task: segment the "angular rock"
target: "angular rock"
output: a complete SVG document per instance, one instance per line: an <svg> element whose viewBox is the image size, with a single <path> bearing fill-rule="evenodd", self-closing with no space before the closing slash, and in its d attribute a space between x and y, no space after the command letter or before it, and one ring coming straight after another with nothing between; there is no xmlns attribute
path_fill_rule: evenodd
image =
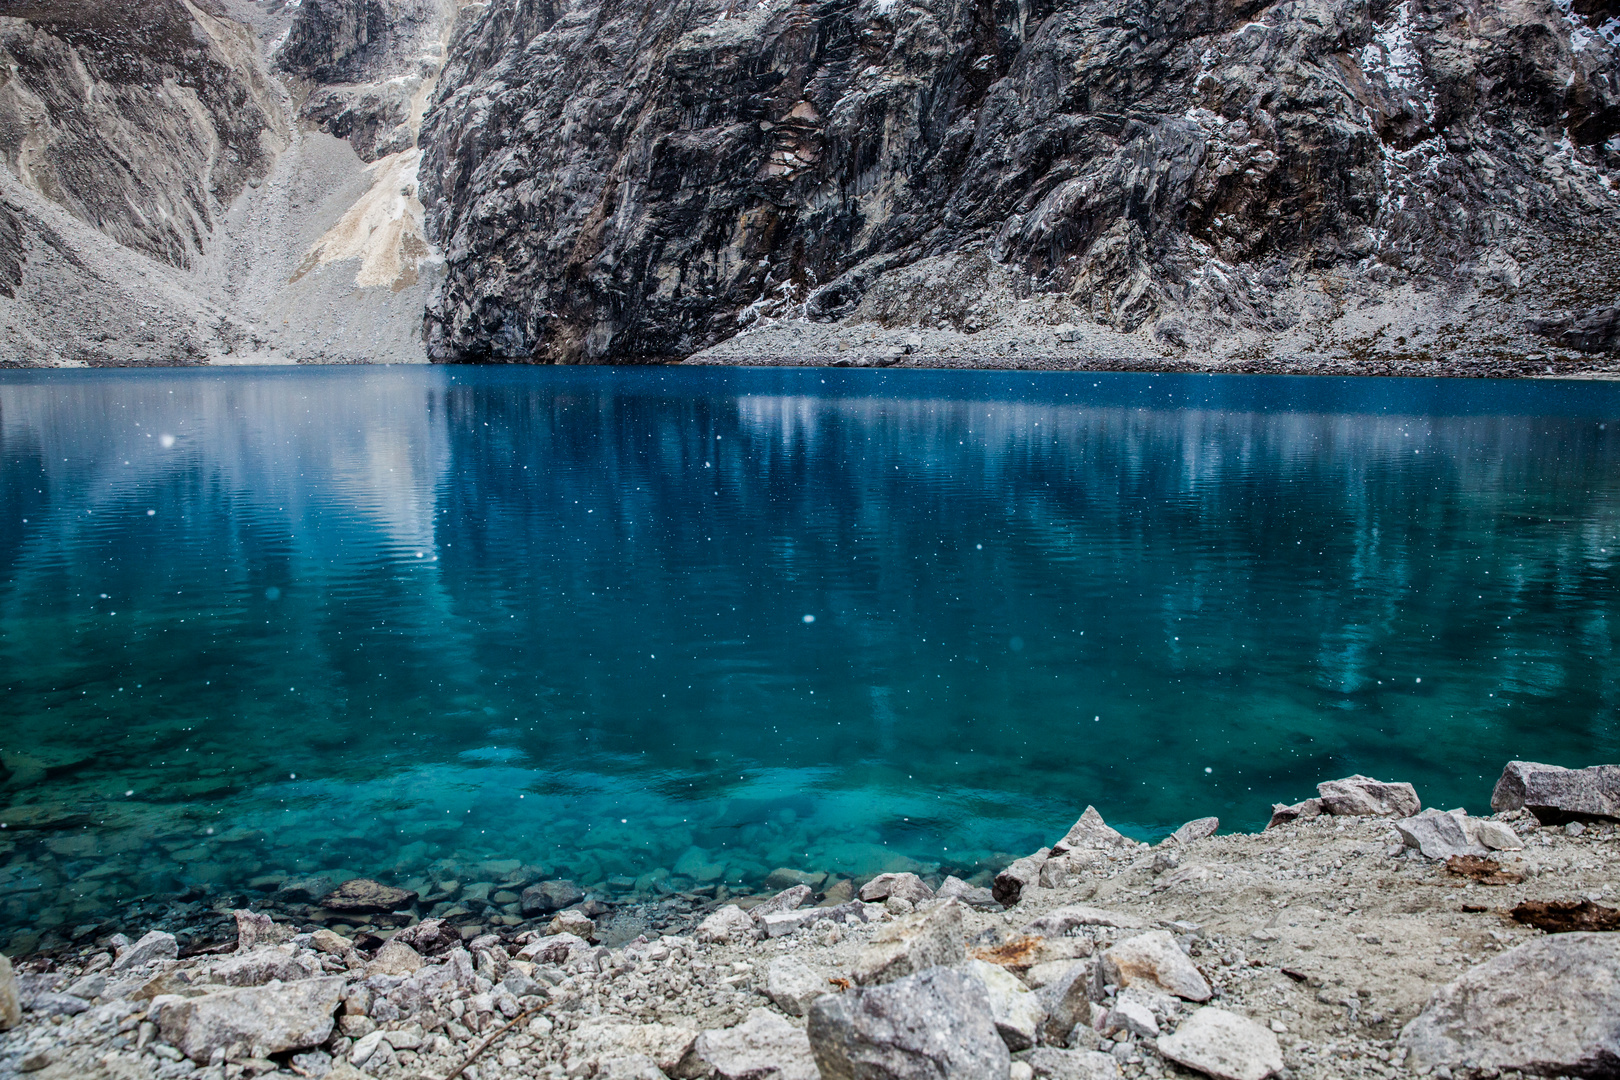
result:
<svg viewBox="0 0 1620 1080"><path fill-rule="evenodd" d="M833 989L826 972L809 964L797 957L786 956L773 959L767 969L766 994L777 1006L790 1015L804 1016L815 999Z"/></svg>
<svg viewBox="0 0 1620 1080"><path fill-rule="evenodd" d="M322 1044L330 1037L334 1023L333 1014L344 994L345 978L324 977L273 986L233 989L165 1003L158 1020L164 1039L194 1061L205 1064L213 1052L239 1042L247 1044L252 1056L261 1058L288 1050L305 1049Z"/></svg>
<svg viewBox="0 0 1620 1080"><path fill-rule="evenodd" d="M462 945L462 937L458 929L443 919L425 919L418 924L398 931L391 940L410 946L422 956L431 957L442 955Z"/></svg>
<svg viewBox="0 0 1620 1080"><path fill-rule="evenodd" d="M146 934L117 957L112 966L112 970L120 972L144 966L159 960L172 960L178 957L178 944L173 934L154 930Z"/></svg>
<svg viewBox="0 0 1620 1080"><path fill-rule="evenodd" d="M996 875L991 888L993 898L1004 907L1012 907L1019 903L1025 889L1033 887L1038 883L1042 867L1047 860L1051 849L1044 848L1034 854L1016 860Z"/></svg>
<svg viewBox="0 0 1620 1080"><path fill-rule="evenodd" d="M1406 847L1415 848L1427 859L1444 860L1461 855L1485 855L1488 849L1470 842L1461 811L1446 812L1431 808L1415 816L1393 822Z"/></svg>
<svg viewBox="0 0 1620 1080"><path fill-rule="evenodd" d="M333 931L324 928L311 933L310 942L311 947L324 954L342 957L347 955L354 950L354 942Z"/></svg>
<svg viewBox="0 0 1620 1080"><path fill-rule="evenodd" d="M1053 845L1049 852L1051 856L1060 856L1076 849L1108 849L1134 843L1107 825L1095 807L1088 805L1082 815L1059 842Z"/></svg>
<svg viewBox="0 0 1620 1080"><path fill-rule="evenodd" d="M212 965L209 971L213 980L228 986L242 987L263 985L274 980L288 982L308 977L309 972L297 963L291 948L268 946L229 957Z"/></svg>
<svg viewBox="0 0 1620 1080"><path fill-rule="evenodd" d="M873 936L870 944L859 953L853 971L855 981L863 985L885 983L941 965L959 964L966 958L963 928L963 909L956 902L948 902L933 909L900 918L880 928Z"/></svg>
<svg viewBox="0 0 1620 1080"><path fill-rule="evenodd" d="M984 910L997 909L1001 906L990 889L982 886L971 886L961 879L954 876L947 876L935 894L938 899L954 899L971 907Z"/></svg>
<svg viewBox="0 0 1620 1080"><path fill-rule="evenodd" d="M1150 1009L1137 1000L1122 999L1115 1002L1106 1015L1102 1031L1107 1032L1124 1031L1143 1038L1158 1036L1160 1032L1157 1021Z"/></svg>
<svg viewBox="0 0 1620 1080"><path fill-rule="evenodd" d="M1121 941L1101 954L1096 973L1101 982L1124 988L1136 986L1148 989L1157 989L1194 1002L1208 1001L1212 992L1209 984L1167 931L1147 932Z"/></svg>
<svg viewBox="0 0 1620 1080"><path fill-rule="evenodd" d="M1266 827L1268 829L1298 820L1313 818L1323 814L1322 800L1318 798L1311 798L1295 804L1273 804L1272 815Z"/></svg>
<svg viewBox="0 0 1620 1080"><path fill-rule="evenodd" d="M525 917L548 914L580 903L584 898L584 892L574 882L565 880L552 880L542 882L524 889L520 897L520 909Z"/></svg>
<svg viewBox="0 0 1620 1080"><path fill-rule="evenodd" d="M809 886L803 884L790 887L778 893L767 900L748 910L749 915L758 921L769 914L796 911L814 894Z"/></svg>
<svg viewBox="0 0 1620 1080"><path fill-rule="evenodd" d="M699 1033L695 1030L675 1025L657 1024L632 1024L609 1018L585 1018L570 1038L568 1054L570 1062L597 1060L604 1058L643 1055L651 1059L659 1069L667 1073L674 1071L692 1049Z"/></svg>
<svg viewBox="0 0 1620 1080"><path fill-rule="evenodd" d="M421 969L424 963L423 958L409 945L397 940L389 940L378 951L375 957L367 966L366 970L369 975L406 976Z"/></svg>
<svg viewBox="0 0 1620 1080"><path fill-rule="evenodd" d="M320 905L332 911L356 914L374 914L400 911L414 905L417 899L417 893L383 884L369 879L358 878L346 882L319 900Z"/></svg>
<svg viewBox="0 0 1620 1080"><path fill-rule="evenodd" d="M1274 1032L1252 1020L1219 1008L1206 1007L1194 1011L1173 1034L1159 1037L1156 1044L1161 1056L1220 1080L1263 1080L1281 1070L1285 1064Z"/></svg>
<svg viewBox="0 0 1620 1080"><path fill-rule="evenodd" d="M1047 982L1037 990L1037 995L1047 1015L1042 1027L1043 1041L1049 1045L1065 1045L1077 1024L1090 1024L1090 987L1093 964L1085 961L1071 961L1061 975Z"/></svg>
<svg viewBox="0 0 1620 1080"><path fill-rule="evenodd" d="M806 1032L764 1008L754 1008L743 1023L729 1029L704 1031L696 1040L692 1049L693 1057L712 1068L715 1080L820 1080Z"/></svg>
<svg viewBox="0 0 1620 1080"><path fill-rule="evenodd" d="M9 1030L21 1022L21 1011L19 985L12 965L8 957L0 953L0 1031Z"/></svg>
<svg viewBox="0 0 1620 1080"><path fill-rule="evenodd" d="M778 911L769 913L755 920L756 924L766 938L774 939L788 935L811 926L820 919L829 917L825 909L809 908L792 911Z"/></svg>
<svg viewBox="0 0 1620 1080"><path fill-rule="evenodd" d="M1510 761L1492 792L1491 806L1497 813L1524 808L1545 825L1594 820L1620 820L1620 765L1598 765L1577 770L1532 762Z"/></svg>
<svg viewBox="0 0 1620 1080"><path fill-rule="evenodd" d="M1412 785L1404 782L1383 782L1356 773L1352 776L1317 784L1323 811L1335 816L1411 817L1421 811L1421 803Z"/></svg>
<svg viewBox="0 0 1620 1080"><path fill-rule="evenodd" d="M1089 867L1105 857L1101 852L1090 849L1075 849L1058 856L1049 857L1041 866L1038 883L1044 888L1054 888L1063 887L1071 877L1081 874Z"/></svg>
<svg viewBox="0 0 1620 1080"><path fill-rule="evenodd" d="M820 997L811 1007L807 1032L821 1080L1008 1080L1011 1056L997 1031L986 988L980 979L950 968L938 967L880 986Z"/></svg>
<svg viewBox="0 0 1620 1080"><path fill-rule="evenodd" d="M696 935L700 942L713 943L731 940L746 940L754 935L756 928L753 918L736 905L725 905L708 916L697 926Z"/></svg>
<svg viewBox="0 0 1620 1080"><path fill-rule="evenodd" d="M569 933L588 940L594 937L596 928L595 922L576 909L569 909L557 913L547 926L546 933L550 935Z"/></svg>
<svg viewBox="0 0 1620 1080"><path fill-rule="evenodd" d="M243 909L233 912L238 934L237 951L247 952L261 945L273 945L286 941L294 935L290 928L276 924L268 915Z"/></svg>
<svg viewBox="0 0 1620 1080"><path fill-rule="evenodd" d="M1488 849L1500 851L1524 849L1524 842L1515 831L1506 824L1486 819L1476 819L1470 818L1465 825L1472 825L1469 829L1470 839Z"/></svg>
<svg viewBox="0 0 1620 1080"><path fill-rule="evenodd" d="M74 1016L89 1010L91 1006L90 1002L74 994L40 990L23 994L22 1003L25 1010L44 1016Z"/></svg>
<svg viewBox="0 0 1620 1080"><path fill-rule="evenodd" d="M1022 930L1022 934L1052 937L1065 935L1082 926L1099 926L1124 929L1138 929L1146 926L1145 921L1135 916L1082 905L1070 905L1054 909L1027 924Z"/></svg>
<svg viewBox="0 0 1620 1080"><path fill-rule="evenodd" d="M1402 1030L1397 1044L1407 1050L1409 1068L1428 1070L1444 1065L1455 1068L1466 1063L1473 1070L1508 1070L1547 1075L1614 1076L1620 1061L1620 933L1573 932L1532 939L1478 965L1435 992L1425 1009Z"/></svg>
<svg viewBox="0 0 1620 1080"><path fill-rule="evenodd" d="M915 905L934 897L934 891L915 873L885 873L879 875L861 887L858 894L860 899L867 902L880 902L892 897L899 897Z"/></svg>
<svg viewBox="0 0 1620 1080"><path fill-rule="evenodd" d="M977 976L985 984L995 1025L1009 1051L1016 1053L1034 1046L1046 1015L1046 1010L1040 999L1013 974L996 965L973 959L963 964L963 970Z"/></svg>
<svg viewBox="0 0 1620 1080"><path fill-rule="evenodd" d="M1119 1080L1121 1075L1117 1060L1109 1054L1087 1050L1065 1050L1043 1045L1031 1051L1021 1059L1031 1066L1033 1076L1039 1080Z"/></svg>
<svg viewBox="0 0 1620 1080"><path fill-rule="evenodd" d="M518 959L537 963L560 964L567 962L575 952L589 950L589 943L573 934L563 933L545 937L522 948L518 954Z"/></svg>
<svg viewBox="0 0 1620 1080"><path fill-rule="evenodd" d="M1168 840L1179 845L1185 845L1214 835L1219 826L1219 817L1205 817L1185 823L1171 834Z"/></svg>
<svg viewBox="0 0 1620 1080"><path fill-rule="evenodd" d="M595 1080L668 1080L666 1073L658 1068L653 1059L643 1054L613 1056L601 1059L596 1063L594 1076Z"/></svg>

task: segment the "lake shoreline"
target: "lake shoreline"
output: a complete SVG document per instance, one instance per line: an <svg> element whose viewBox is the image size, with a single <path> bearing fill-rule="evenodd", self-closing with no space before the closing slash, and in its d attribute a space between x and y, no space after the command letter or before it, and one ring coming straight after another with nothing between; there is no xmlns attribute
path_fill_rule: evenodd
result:
<svg viewBox="0 0 1620 1080"><path fill-rule="evenodd" d="M193 934L187 956L158 933L133 946L104 938L74 953L22 958L16 965L37 1008L0 1041L0 1063L50 1077L296 1075L442 1077L512 1016L523 1020L478 1060L478 1078L654 1076L620 1071L615 1061L646 1058L666 1076L741 1076L738 1055L776 1055L783 1079L808 1075L803 1013L823 990L861 984L849 1000L897 986L925 959L988 964L1015 979L1002 988L1019 1007L1059 1001L1063 978L1086 970L1085 1007L1059 1039L1049 1008L1032 1045L1020 1048L1016 1010L995 1025L1013 1056L1011 1077L1067 1075L1042 1070L1082 1062L1127 1078L1195 1075L1178 1063L1200 1012L1233 1014L1275 1040L1282 1077L1503 1076L1510 1068L1437 1064L1411 1022L1469 969L1504 964L1538 942L1572 945L1613 935L1548 936L1510 913L1524 903L1612 900L1617 833L1611 820L1543 825L1523 806L1476 818L1414 810L1410 786L1350 778L1278 813L1265 832L1212 835L1206 818L1154 846L1119 836L1091 809L1064 838L1003 870L991 890L894 874L815 895L808 886L723 903L708 896L606 908L587 899L544 922L459 928L406 916L412 926L334 936L332 915L295 924L210 910L211 934ZM304 978L364 979L374 996L364 1005L349 992L338 1029L311 1044L254 1057L237 1050L181 1060L174 1020L148 1015L225 986L255 986L252 964L303 964ZM1164 940L1180 947L1148 986L1119 966L1128 944ZM429 1001L407 987L434 977Z"/></svg>

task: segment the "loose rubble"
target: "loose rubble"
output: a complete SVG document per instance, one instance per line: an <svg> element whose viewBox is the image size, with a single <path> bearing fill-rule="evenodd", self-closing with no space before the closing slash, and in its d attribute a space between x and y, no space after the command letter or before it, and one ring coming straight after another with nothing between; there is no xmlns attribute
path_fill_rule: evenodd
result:
<svg viewBox="0 0 1620 1080"><path fill-rule="evenodd" d="M1091 807L1062 838L995 879L1005 907L983 885L900 870L857 881L783 867L765 895L701 898L681 925L610 939L621 918L568 881L533 882L512 893L538 912L530 924L467 925L421 914L421 898L376 881L293 883L325 924L274 912L234 911L234 941L184 945L165 931L103 937L87 948L0 962L0 1072L48 1080L443 1079L462 1066L469 1080L854 1080L1136 1080L1201 1075L1227 1080L1383 1080L1398 1076L1609 1075L1620 1056L1620 934L1620 911L1601 903L1614 888L1615 823L1591 812L1611 781L1608 770L1564 770L1512 762L1496 792L1522 801L1487 818L1423 808L1411 787L1358 777L1330 782L1259 834L1218 835L1201 819L1153 846L1118 833ZM381 907L366 931L341 920L343 904ZM1525 809L1527 791L1543 801L1549 822Z"/></svg>

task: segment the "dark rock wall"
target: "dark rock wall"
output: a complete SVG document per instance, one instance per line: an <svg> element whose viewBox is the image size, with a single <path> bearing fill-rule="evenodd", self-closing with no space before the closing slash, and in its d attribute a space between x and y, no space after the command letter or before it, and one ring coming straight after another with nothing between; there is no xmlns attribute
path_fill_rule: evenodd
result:
<svg viewBox="0 0 1620 1080"><path fill-rule="evenodd" d="M1500 275L1505 237L1613 234L1617 207L1605 182L1620 121L1620 74L1614 49L1582 17L1534 0L1376 0L834 0L795 2L591 0L568 9L540 0L495 0L460 31L423 132L423 200L450 273L426 320L431 354L443 360L635 361L680 357L727 337L757 314L849 315L879 280L928 256L983 252L1018 271L1021 290L1068 293L1095 321L1124 330L1190 317L1210 326L1286 327L1292 318L1285 292L1308 276L1343 273L1477 285ZM889 297L896 320L919 314Z"/></svg>
<svg viewBox="0 0 1620 1080"><path fill-rule="evenodd" d="M122 244L181 267L201 250L217 208L230 202L250 180L264 176L279 146L273 92L258 62L258 45L243 27L176 0L144 0L136 4L94 0L33 0L0 5L0 155L25 183Z"/></svg>

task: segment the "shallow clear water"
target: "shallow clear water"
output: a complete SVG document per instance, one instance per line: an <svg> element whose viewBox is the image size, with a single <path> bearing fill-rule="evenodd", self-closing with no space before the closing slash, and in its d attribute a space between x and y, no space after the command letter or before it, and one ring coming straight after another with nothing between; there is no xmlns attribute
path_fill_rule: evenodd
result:
<svg viewBox="0 0 1620 1080"><path fill-rule="evenodd" d="M325 870L414 884L508 858L624 896L650 870L752 885L776 865L857 875L918 864L968 875L1052 841L1087 803L1142 838L1208 813L1248 829L1322 779L1357 771L1415 782L1426 803L1483 810L1500 765L1514 756L1578 765L1617 757L1620 500L1620 389L1608 384L1121 375L644 369L7 372L0 379L0 749L11 776L0 789L0 925L70 932L131 897L272 887L280 877Z"/></svg>

